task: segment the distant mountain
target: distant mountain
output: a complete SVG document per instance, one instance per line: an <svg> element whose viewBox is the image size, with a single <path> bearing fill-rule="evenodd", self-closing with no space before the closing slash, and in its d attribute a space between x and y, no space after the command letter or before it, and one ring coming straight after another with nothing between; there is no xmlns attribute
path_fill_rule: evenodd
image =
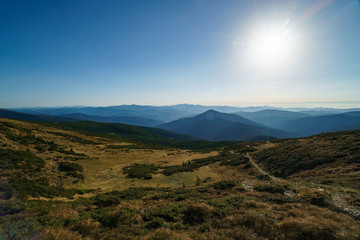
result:
<svg viewBox="0 0 360 240"><path fill-rule="evenodd" d="M312 116L324 116L329 115L340 114L350 112L355 112L360 111L360 109L358 108L342 109L324 108L316 108L312 109L303 109L296 111Z"/></svg>
<svg viewBox="0 0 360 240"><path fill-rule="evenodd" d="M351 112L346 112L341 114L341 115L352 116L360 116L360 111L353 111Z"/></svg>
<svg viewBox="0 0 360 240"><path fill-rule="evenodd" d="M20 120L31 121L40 121L59 122L69 122L78 121L80 120L68 117L53 116L43 115L36 115L21 113L4 109L0 109L0 118L4 118Z"/></svg>
<svg viewBox="0 0 360 240"><path fill-rule="evenodd" d="M10 110L13 110L31 114L54 115L65 115L79 113L94 116L109 117L132 116L153 119L166 122L178 119L197 115L211 109L222 112L231 113L242 111L257 111L267 109L273 107L242 107L244 108L227 106L209 106L186 104L177 104L179 105L165 106L153 106L131 105L126 105L102 107L86 107L82 106L70 107L38 108L15 108Z"/></svg>
<svg viewBox="0 0 360 240"><path fill-rule="evenodd" d="M120 123L138 126L142 126L151 127L164 123L163 121L155 120L156 119L145 118L133 116L110 117L95 116L83 114L81 113L74 113L70 114L62 115L62 117L66 117L71 118L84 120L97 122L110 123Z"/></svg>
<svg viewBox="0 0 360 240"><path fill-rule="evenodd" d="M228 113L243 112L254 112L272 109L284 110L297 112L304 111L303 114L311 115L312 116L336 114L352 111L359 111L360 109L343 109L321 108L291 108L287 109L283 108L277 108L269 106L241 107L223 106L209 106L186 104L177 104L179 105L163 106L126 105L99 107L78 106L68 107L50 107L46 108L42 107L34 108L14 108L9 110L38 115L64 115L78 113L94 116L109 117L129 116L147 118L166 122L175 120L186 117L194 116L202 113L208 110L212 109L216 111Z"/></svg>
<svg viewBox="0 0 360 240"><path fill-rule="evenodd" d="M128 116L146 118L154 119L165 122L174 120L185 117L196 115L201 113L207 110L211 109L211 106L207 106L184 104L178 104L180 105L166 106L152 106L130 105L113 106L105 107L71 107L49 108L17 108L13 110L31 114L56 115L66 115L71 114L78 113L95 116L108 117L113 117ZM232 112L239 111L242 109L240 108L224 106L216 106L215 109L227 112Z"/></svg>
<svg viewBox="0 0 360 240"><path fill-rule="evenodd" d="M281 129L287 131L294 132L302 136L308 136L318 134L325 132L332 132L346 130L360 129L360 112L351 112L347 113L332 115L324 116L308 117L300 119L290 121L286 121L281 124Z"/></svg>
<svg viewBox="0 0 360 240"><path fill-rule="evenodd" d="M268 128L260 124L247 119L235 114L221 113L213 110L209 110L197 116L178 120L160 125L157 127L167 130L179 133L188 134L208 140L220 141L225 140L249 140L273 138L278 138L291 137L293 135L284 131L275 129Z"/></svg>
<svg viewBox="0 0 360 240"><path fill-rule="evenodd" d="M271 109L266 109L268 110L264 110L255 112L237 112L237 114L241 116L256 122L275 128L278 128L281 122L289 120L293 120L308 117L309 115L302 113L290 111Z"/></svg>

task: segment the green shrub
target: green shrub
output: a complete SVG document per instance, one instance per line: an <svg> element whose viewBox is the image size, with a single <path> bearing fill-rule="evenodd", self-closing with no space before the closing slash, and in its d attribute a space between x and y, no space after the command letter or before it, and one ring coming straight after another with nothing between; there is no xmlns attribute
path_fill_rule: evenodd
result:
<svg viewBox="0 0 360 240"><path fill-rule="evenodd" d="M191 224L200 224L206 221L206 219L210 216L212 209L211 207L206 204L202 203L196 203L188 205L184 213L184 218L183 216L184 222Z"/></svg>
<svg viewBox="0 0 360 240"><path fill-rule="evenodd" d="M0 149L0 169L6 170L7 169L16 169L22 170L22 173L27 172L39 172L41 168L45 167L45 161L41 158L28 151L20 151L9 149Z"/></svg>
<svg viewBox="0 0 360 240"><path fill-rule="evenodd" d="M120 225L129 224L130 224L133 222L133 218L136 212L134 209L127 207L123 207L118 210L108 213L101 223L105 226L108 227L115 228Z"/></svg>
<svg viewBox="0 0 360 240"><path fill-rule="evenodd" d="M82 172L83 170L82 166L76 163L66 162L61 162L58 167L59 172L60 171L67 172L75 172L77 171Z"/></svg>
<svg viewBox="0 0 360 240"><path fill-rule="evenodd" d="M155 173L158 169L154 164L146 165L148 164L134 164L123 168L124 173L128 175L126 176L130 178L147 179L152 179L152 177L151 173Z"/></svg>
<svg viewBox="0 0 360 240"><path fill-rule="evenodd" d="M94 203L94 204L100 207L106 207L115 205L119 204L122 200L129 200L138 199L142 197L147 195L150 192L156 191L154 190L156 189L148 187L150 188L130 188L126 190L120 191L114 191L106 193L102 193L95 196L89 199Z"/></svg>
<svg viewBox="0 0 360 240"><path fill-rule="evenodd" d="M72 198L75 193L81 193L77 190L73 189L67 189L60 187L54 186L50 186L48 180L44 178L33 179L21 178L15 176L11 179L10 184L12 188L15 193L16 197L21 198L26 198L27 196L38 197L48 197L48 198L61 196L64 197Z"/></svg>
<svg viewBox="0 0 360 240"><path fill-rule="evenodd" d="M237 156L235 155L233 156L221 161L220 164L220 165L231 166L238 166L242 164L244 164L248 162L248 159L246 157L242 156Z"/></svg>
<svg viewBox="0 0 360 240"><path fill-rule="evenodd" d="M183 213L185 209L185 205L180 203L173 203L175 204L165 205L158 205L157 207L151 208L146 210L142 215L143 220L148 222L151 221L156 218L161 218L169 222L175 222L181 220L183 216Z"/></svg>
<svg viewBox="0 0 360 240"><path fill-rule="evenodd" d="M265 184L263 185L259 185L254 187L254 190L262 192L275 193L284 193L285 191L284 187L280 185L274 184Z"/></svg>
<svg viewBox="0 0 360 240"><path fill-rule="evenodd" d="M146 228L153 229L159 228L164 226L165 224L165 220L163 218L155 217L153 219L148 222L145 226Z"/></svg>
<svg viewBox="0 0 360 240"><path fill-rule="evenodd" d="M217 182L211 185L215 189L219 189L223 190L226 189L230 189L234 187L235 186L235 182L231 180L224 180Z"/></svg>
<svg viewBox="0 0 360 240"><path fill-rule="evenodd" d="M6 202L1 202L0 207L0 216L3 216L8 214L12 214L16 213L21 212L24 210L24 204L18 201L4 201Z"/></svg>

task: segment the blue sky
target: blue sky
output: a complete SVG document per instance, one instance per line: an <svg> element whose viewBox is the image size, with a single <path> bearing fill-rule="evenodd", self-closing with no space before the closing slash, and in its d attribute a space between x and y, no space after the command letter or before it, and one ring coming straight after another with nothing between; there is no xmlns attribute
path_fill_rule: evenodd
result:
<svg viewBox="0 0 360 240"><path fill-rule="evenodd" d="M233 105L237 106L254 105L360 107L360 2L352 0L276 0L161 0L74 1L70 0L36 1L0 0L0 107L64 106L78 105L101 106L126 104L165 105L184 103L211 105ZM259 49L252 35L260 29L274 28L286 29L287 42L292 48L283 47L261 65L253 64L250 59L262 59L251 48ZM288 54L282 61L278 61L280 54Z"/></svg>

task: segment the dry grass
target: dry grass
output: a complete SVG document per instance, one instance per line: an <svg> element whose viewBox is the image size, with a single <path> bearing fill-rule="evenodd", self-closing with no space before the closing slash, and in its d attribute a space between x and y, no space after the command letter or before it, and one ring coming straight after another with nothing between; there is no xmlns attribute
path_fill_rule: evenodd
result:
<svg viewBox="0 0 360 240"><path fill-rule="evenodd" d="M73 230L75 230L81 234L83 236L93 236L97 234L99 232L101 225L99 222L94 222L93 220L89 219L85 219L81 221L73 227Z"/></svg>
<svg viewBox="0 0 360 240"><path fill-rule="evenodd" d="M180 165L185 162L200 158L204 158L218 154L218 152L205 153L183 150L168 149L166 150L115 148L112 146L127 145L132 145L131 143L123 142L118 140L86 135L76 132L40 125L42 124L31 123L14 120L0 119L1 122L7 122L12 124L19 128L31 130L33 135L47 141L51 141L68 150L72 149L75 153L84 154L88 156L75 162L83 166L85 181L77 181L75 184L72 179L62 178L61 180L68 188L93 189L100 189L101 191L120 190L126 189L129 187L177 187L185 185L195 185L197 175L204 179L211 176L216 182L219 178L213 169L206 166L200 169L196 170L196 175L190 173L182 173L172 176L167 177L161 174L156 174L153 179L149 180L133 179L126 178L122 171L124 167L134 163L147 164L153 164L163 166ZM57 152L38 152L31 146L26 146L10 140L2 134L0 139L1 143L5 143L10 148L20 150L25 150L29 148L40 157L47 160L45 169L47 170L45 174L51 179L58 179L60 175L56 170L58 163L64 159L65 155ZM85 144L69 140L64 135L72 136L96 143L97 144ZM12 131L16 134L21 135L25 135L25 133L15 128ZM59 183L54 182L55 185Z"/></svg>
<svg viewBox="0 0 360 240"><path fill-rule="evenodd" d="M57 228L59 229L51 228L46 228L40 233L41 240L91 240L87 238L83 238L80 233L71 231L65 228Z"/></svg>
<svg viewBox="0 0 360 240"><path fill-rule="evenodd" d="M188 235L182 234L176 233L176 232L169 229L161 228L152 232L141 238L141 240L188 240L192 239L187 236Z"/></svg>
<svg viewBox="0 0 360 240"><path fill-rule="evenodd" d="M77 211L73 209L68 207L65 207L61 208L61 207L54 210L53 210L49 212L49 216L55 219L66 220L71 220L78 217L78 215L79 215Z"/></svg>

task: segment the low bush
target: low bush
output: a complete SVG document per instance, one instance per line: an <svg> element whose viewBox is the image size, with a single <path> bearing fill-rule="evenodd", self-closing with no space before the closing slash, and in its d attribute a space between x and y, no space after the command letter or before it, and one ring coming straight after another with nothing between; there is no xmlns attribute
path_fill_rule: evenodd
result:
<svg viewBox="0 0 360 240"><path fill-rule="evenodd" d="M49 184L48 180L44 178L32 179L13 177L10 182L10 184L17 198L26 198L27 196L36 197L45 197L49 198L61 196L63 197L72 198L74 194L78 193L81 194L81 192L77 190L73 189L66 189L62 187L52 186Z"/></svg>
<svg viewBox="0 0 360 240"><path fill-rule="evenodd" d="M114 211L108 213L104 219L103 218L102 224L107 227L115 228L120 225L125 225L123 224L129 225L135 222L136 222L134 218L136 212L134 209L127 207L123 207L118 210Z"/></svg>
<svg viewBox="0 0 360 240"><path fill-rule="evenodd" d="M219 189L223 190L226 189L230 189L234 187L236 186L234 185L236 185L234 181L230 180L224 180L217 182L211 185L215 189Z"/></svg>
<svg viewBox="0 0 360 240"><path fill-rule="evenodd" d="M157 167L153 164L147 165L149 164L134 164L123 168L123 172L130 178L147 179L152 179L152 177L151 173L155 173L158 169L158 167Z"/></svg>
<svg viewBox="0 0 360 240"><path fill-rule="evenodd" d="M1 202L0 207L0 216L22 212L24 209L24 204L18 201L3 201L5 202Z"/></svg>
<svg viewBox="0 0 360 240"><path fill-rule="evenodd" d="M78 232L83 236L87 237L88 236L93 236L97 234L99 232L101 224L98 222L93 221L90 219L84 219L78 223L71 229Z"/></svg>
<svg viewBox="0 0 360 240"><path fill-rule="evenodd" d="M95 196L89 199L93 202L93 203L99 207L106 207L115 205L119 204L122 200L129 200L138 199L144 196L145 196L151 192L156 191L154 190L156 189L148 187L150 188L130 188L126 190L120 191L114 191L106 193L102 193Z"/></svg>
<svg viewBox="0 0 360 240"><path fill-rule="evenodd" d="M179 221L183 218L183 214L186 208L186 206L182 203L173 203L175 204L165 205L159 205L156 207L145 210L145 211L142 215L143 220L147 222L151 221L156 218L159 218L163 219L168 222L175 222Z"/></svg>
<svg viewBox="0 0 360 240"><path fill-rule="evenodd" d="M209 216L211 215L212 209L209 205L202 203L196 203L188 205L184 213L184 218L183 216L184 222L191 224L200 224L206 221Z"/></svg>
<svg viewBox="0 0 360 240"><path fill-rule="evenodd" d="M66 162L61 162L58 167L59 172L60 171L67 172L74 172L79 171L77 172L82 172L83 170L82 166L76 163Z"/></svg>
<svg viewBox="0 0 360 240"><path fill-rule="evenodd" d="M20 151L9 149L0 149L0 169L4 170L11 169L22 170L22 173L31 172L29 173L38 172L45 166L45 161L41 158L28 151Z"/></svg>
<svg viewBox="0 0 360 240"><path fill-rule="evenodd" d="M254 190L262 192L275 193L284 193L285 191L284 187L280 185L274 184L262 184L264 185L259 185L254 187Z"/></svg>

